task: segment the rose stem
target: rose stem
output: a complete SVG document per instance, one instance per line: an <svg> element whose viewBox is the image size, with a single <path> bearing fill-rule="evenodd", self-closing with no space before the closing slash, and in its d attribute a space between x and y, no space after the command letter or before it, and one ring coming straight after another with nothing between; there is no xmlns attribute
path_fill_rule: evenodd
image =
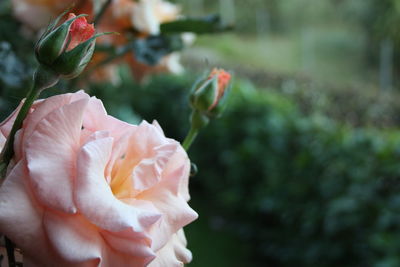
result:
<svg viewBox="0 0 400 267"><path fill-rule="evenodd" d="M189 132L184 140L183 144L182 145L185 150L188 151L191 145L197 136L199 131L200 130L196 129L192 126Z"/></svg>
<svg viewBox="0 0 400 267"><path fill-rule="evenodd" d="M41 92L41 91L54 85L58 82L58 76L53 73L52 71L41 65L40 65L36 71L34 75L33 81L33 85L28 93L26 98L15 120L11 130L7 138L6 142L0 155L0 177L4 179L6 169L14 154L14 145L15 135L17 131L21 128L24 120L29 112L30 108Z"/></svg>
<svg viewBox="0 0 400 267"><path fill-rule="evenodd" d="M192 115L191 113L190 120L191 126L189 131L187 135L184 140L182 145L185 150L188 151L191 145L197 136L199 132L202 128L206 127L209 122L209 118L208 117L197 110L193 110Z"/></svg>
<svg viewBox="0 0 400 267"><path fill-rule="evenodd" d="M112 0L107 0L103 5L96 16L93 22L95 23L93 24L98 24L102 18L105 12L109 6L112 2Z"/></svg>

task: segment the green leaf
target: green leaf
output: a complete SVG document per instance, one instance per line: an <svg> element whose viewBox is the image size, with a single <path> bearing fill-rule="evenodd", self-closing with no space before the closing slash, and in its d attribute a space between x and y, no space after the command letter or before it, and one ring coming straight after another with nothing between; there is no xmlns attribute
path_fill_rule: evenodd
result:
<svg viewBox="0 0 400 267"><path fill-rule="evenodd" d="M147 38L137 39L133 41L133 48L136 60L145 64L153 66L158 64L161 59L168 54L172 52L181 50L184 46L182 39L180 35L158 35L156 36L150 36Z"/></svg>
<svg viewBox="0 0 400 267"><path fill-rule="evenodd" d="M192 32L198 34L214 33L219 32L230 30L233 28L231 25L222 25L221 19L219 15L210 15L205 17L195 18L186 18L179 20L174 21L161 24L160 29L162 33L173 33Z"/></svg>

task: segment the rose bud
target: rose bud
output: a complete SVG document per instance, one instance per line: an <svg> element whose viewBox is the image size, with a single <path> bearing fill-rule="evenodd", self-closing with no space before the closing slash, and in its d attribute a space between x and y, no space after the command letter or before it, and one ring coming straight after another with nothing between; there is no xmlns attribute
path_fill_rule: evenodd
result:
<svg viewBox="0 0 400 267"><path fill-rule="evenodd" d="M193 109L204 115L208 117L217 117L221 115L224 108L225 108L230 87L231 74L222 69L214 68L208 76L208 77L200 80L195 84L192 90L190 97L190 102Z"/></svg>
<svg viewBox="0 0 400 267"><path fill-rule="evenodd" d="M37 43L35 50L37 59L40 63L53 71L58 75L64 78L70 79L74 78L80 74L89 62L93 55L96 37L109 33L95 34L95 30L93 24L88 24L85 15L74 16L76 14L70 13L67 20L59 26L56 26L57 22L66 14L64 13L57 18L48 28Z"/></svg>

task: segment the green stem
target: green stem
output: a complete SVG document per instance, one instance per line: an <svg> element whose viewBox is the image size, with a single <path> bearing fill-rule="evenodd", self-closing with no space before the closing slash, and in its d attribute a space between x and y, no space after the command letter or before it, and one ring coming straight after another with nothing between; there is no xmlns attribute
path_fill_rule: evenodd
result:
<svg viewBox="0 0 400 267"><path fill-rule="evenodd" d="M94 24L97 25L99 23L103 16L105 12L109 6L112 2L112 0L107 0L103 5L96 16L94 20Z"/></svg>
<svg viewBox="0 0 400 267"><path fill-rule="evenodd" d="M190 119L191 127L182 145L185 150L188 151L195 138L196 138L200 130L201 129L205 127L209 123L209 119L208 117L197 110L193 110L192 115L191 113Z"/></svg>
<svg viewBox="0 0 400 267"><path fill-rule="evenodd" d="M29 112L30 108L41 92L41 91L54 85L58 82L58 76L53 73L52 71L41 65L40 65L36 71L34 75L34 80L33 85L17 115L2 151L0 155L0 177L4 178L5 171L14 154L14 145L15 135L17 131L21 128L24 120Z"/></svg>
<svg viewBox="0 0 400 267"><path fill-rule="evenodd" d="M185 150L188 151L191 145L197 136L199 131L200 130L193 128L195 127L191 127L189 132L186 137L182 145Z"/></svg>

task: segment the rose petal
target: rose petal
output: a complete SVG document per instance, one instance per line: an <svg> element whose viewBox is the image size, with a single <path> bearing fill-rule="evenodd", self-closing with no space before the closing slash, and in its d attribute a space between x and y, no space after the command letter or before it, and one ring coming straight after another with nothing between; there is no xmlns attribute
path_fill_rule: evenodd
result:
<svg viewBox="0 0 400 267"><path fill-rule="evenodd" d="M129 233L126 238L148 238L144 231L146 228L153 224L159 219L160 215L140 210L126 204L115 198L104 176L105 167L110 156L113 142L112 138L105 138L90 142L84 145L78 155L77 174L75 193L75 197L77 205L82 214L94 224L103 229L113 232L119 232L129 229Z"/></svg>
<svg viewBox="0 0 400 267"><path fill-rule="evenodd" d="M163 216L159 222L159 226L151 228L151 236L155 236L154 241L152 246L154 250L157 250L166 244L170 237L181 228L193 221L198 217L198 214L192 209L190 207L183 196L177 192L177 185L187 174L187 160L186 164L175 170L174 172L168 173L169 177L163 177L162 181L152 188L136 196L137 199L145 200L151 202Z"/></svg>
<svg viewBox="0 0 400 267"><path fill-rule="evenodd" d="M121 232L117 235L113 233L105 231L101 231L102 235L110 247L111 246L114 250L129 255L136 258L135 261L149 262L156 256L152 249L148 246L148 242L143 239L128 239L124 236L124 232Z"/></svg>
<svg viewBox="0 0 400 267"><path fill-rule="evenodd" d="M108 115L104 107L102 102L98 99L92 96L89 101L89 105L85 112L83 125L85 129L87 129L93 132L100 130L106 130L110 132L110 136L114 137L116 141L133 129L137 127L126 123Z"/></svg>
<svg viewBox="0 0 400 267"><path fill-rule="evenodd" d="M76 163L75 160L80 140L80 133L81 129L83 112L88 103L88 99L83 99L66 105L52 112L46 116L38 123L34 132L26 141L26 156L32 184L34 191L42 204L54 209L69 213L76 213L76 208L73 199L73 182L75 174Z"/></svg>
<svg viewBox="0 0 400 267"><path fill-rule="evenodd" d="M149 264L148 267L166 267L164 266L173 267L182 267L185 263L189 263L192 259L192 255L190 251L186 247L186 239L184 233L181 228L177 233L173 235L167 244L158 251L156 259Z"/></svg>
<svg viewBox="0 0 400 267"><path fill-rule="evenodd" d="M77 46L81 43L89 39L94 35L95 31L94 25L92 24L88 24L86 19L85 17L81 17L77 19L71 24L70 31L70 42L68 46L67 51L71 50ZM74 13L70 13L68 17L68 20L76 17Z"/></svg>
<svg viewBox="0 0 400 267"><path fill-rule="evenodd" d="M32 262L45 258L53 262L60 261L49 245L43 230L42 225L43 208L37 201L29 189L28 175L25 161L20 161L12 170L3 184L0 189L0 231L11 239L19 248L23 250L25 255L30 258Z"/></svg>
<svg viewBox="0 0 400 267"><path fill-rule="evenodd" d="M90 224L80 215L63 215L50 211L46 211L43 219L45 231L51 243L64 260L71 266L77 264L80 266L97 266L101 259L102 249L104 243L95 226Z"/></svg>
<svg viewBox="0 0 400 267"><path fill-rule="evenodd" d="M24 125L24 135L23 139L26 140L32 133L35 129L38 123L49 114L55 110L73 102L83 99L87 99L90 97L81 91L74 94L68 94L58 95L50 97L37 106L32 114L26 118Z"/></svg>
<svg viewBox="0 0 400 267"><path fill-rule="evenodd" d="M160 181L162 172L169 161L171 157L176 151L178 147L178 142L173 142L168 144L162 145L154 148L155 155L152 157L143 159L134 169L132 177L133 181L133 187L138 190L142 191L150 188Z"/></svg>
<svg viewBox="0 0 400 267"><path fill-rule="evenodd" d="M162 131L161 131L156 127L144 121L131 133L129 144L124 159L119 165L117 170L113 172L113 178L111 182L111 186L114 192L117 192L118 197L127 197L125 193L121 192L125 188L133 188L131 178L132 174L131 172L135 166L139 164L144 159L149 158L153 158L155 154L154 148L170 143L165 137Z"/></svg>

